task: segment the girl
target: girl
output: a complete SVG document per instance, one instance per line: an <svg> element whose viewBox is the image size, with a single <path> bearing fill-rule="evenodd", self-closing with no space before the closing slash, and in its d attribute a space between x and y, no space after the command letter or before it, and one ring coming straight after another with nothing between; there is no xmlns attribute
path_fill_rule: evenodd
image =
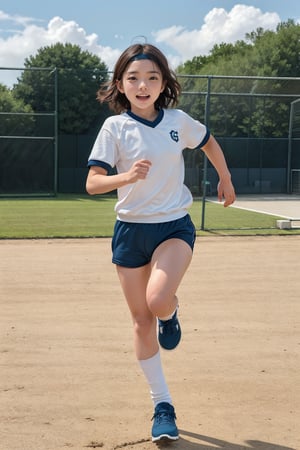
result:
<svg viewBox="0 0 300 450"><path fill-rule="evenodd" d="M159 347L170 350L177 346L181 337L181 330L177 316L178 302L176 291L191 261L195 238L195 228L187 211L192 202L192 195L184 183L184 172L183 149L200 146L216 169L219 176L218 193L219 200L225 199L224 206L228 206L234 202L235 196L230 174L221 149L205 125L193 119L181 110L167 108L176 106L180 92L180 86L164 55L155 47L149 44L135 44L126 49L116 63L112 80L98 92L98 101L107 102L117 115L108 118L104 123L97 137L88 162L89 170L86 187L89 194L93 195L118 190L118 200L115 208L117 216L112 243L113 260L133 320L135 353L149 385L154 407L152 438L154 442L166 438L172 440L178 440L175 411L162 368ZM107 176L109 170L116 166L117 174Z"/></svg>

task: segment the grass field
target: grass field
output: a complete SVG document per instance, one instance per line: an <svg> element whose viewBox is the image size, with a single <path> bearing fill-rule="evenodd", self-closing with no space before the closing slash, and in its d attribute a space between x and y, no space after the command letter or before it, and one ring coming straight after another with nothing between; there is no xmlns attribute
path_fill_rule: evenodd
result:
<svg viewBox="0 0 300 450"><path fill-rule="evenodd" d="M0 199L0 238L37 238L66 237L72 238L83 237L108 237L112 235L115 218L114 205L117 199L106 196L91 197L86 195L60 195L54 198L44 198ZM197 229L197 234L202 235L214 234L229 235L257 235L300 234L300 230L278 230L275 226L277 217L233 208L226 209L219 205L207 202L205 210L205 231L200 230L202 205L201 200L195 200L190 212Z"/></svg>

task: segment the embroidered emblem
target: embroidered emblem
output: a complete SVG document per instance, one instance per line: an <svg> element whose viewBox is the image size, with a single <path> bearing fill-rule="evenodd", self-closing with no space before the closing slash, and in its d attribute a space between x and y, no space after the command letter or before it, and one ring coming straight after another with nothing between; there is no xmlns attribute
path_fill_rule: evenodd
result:
<svg viewBox="0 0 300 450"><path fill-rule="evenodd" d="M178 131L172 130L171 129L170 134L171 139L175 141L176 142L180 141L179 140L179 138Z"/></svg>

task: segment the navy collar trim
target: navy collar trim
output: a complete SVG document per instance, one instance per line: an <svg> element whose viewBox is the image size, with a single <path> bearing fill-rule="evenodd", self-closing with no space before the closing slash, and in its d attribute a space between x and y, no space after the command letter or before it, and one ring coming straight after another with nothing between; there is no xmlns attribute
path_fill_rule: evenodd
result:
<svg viewBox="0 0 300 450"><path fill-rule="evenodd" d="M150 121L134 114L131 110L127 110L127 114L132 118L137 121L147 126L154 128L161 122L164 116L164 112L162 108L158 111L158 115L157 117L154 121Z"/></svg>

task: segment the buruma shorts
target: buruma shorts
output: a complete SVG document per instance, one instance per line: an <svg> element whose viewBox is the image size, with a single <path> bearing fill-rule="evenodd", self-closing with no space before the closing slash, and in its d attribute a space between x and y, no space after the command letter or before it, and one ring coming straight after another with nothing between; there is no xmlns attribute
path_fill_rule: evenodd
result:
<svg viewBox="0 0 300 450"><path fill-rule="evenodd" d="M149 263L156 248L163 242L169 239L176 238L185 241L193 251L196 235L195 227L191 219L189 213L182 218L168 222L156 223L133 223L116 220L112 242L112 262L118 265L130 268L135 268L140 267Z"/></svg>

